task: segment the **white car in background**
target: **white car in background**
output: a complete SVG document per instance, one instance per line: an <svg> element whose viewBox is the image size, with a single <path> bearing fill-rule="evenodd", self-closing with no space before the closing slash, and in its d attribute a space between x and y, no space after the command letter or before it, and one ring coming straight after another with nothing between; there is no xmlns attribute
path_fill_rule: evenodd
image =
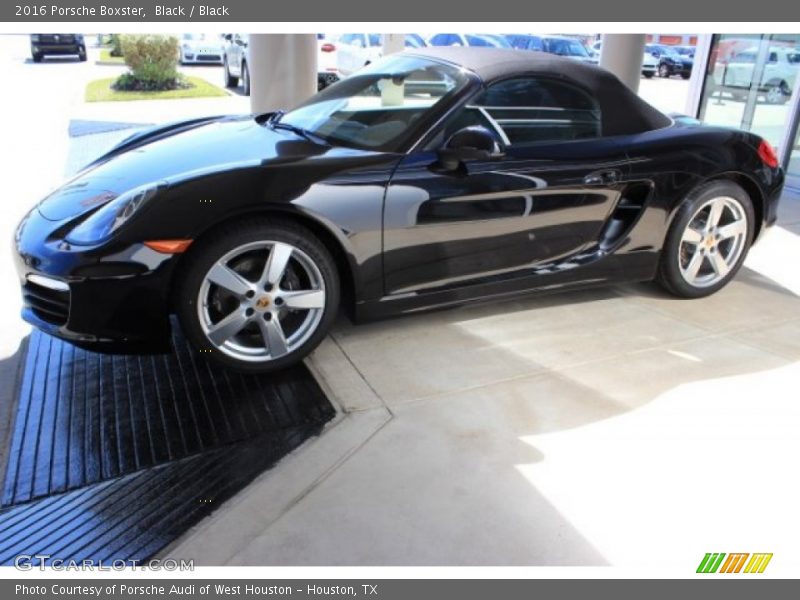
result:
<svg viewBox="0 0 800 600"><path fill-rule="evenodd" d="M788 101L794 89L800 64L800 49L788 47L770 47L757 90L762 93L768 104L782 104ZM759 50L756 46L736 54L726 62L716 62L714 70L714 80L717 87L729 92L737 99L745 99L752 87Z"/></svg>
<svg viewBox="0 0 800 600"><path fill-rule="evenodd" d="M250 70L249 35L237 33L233 34L228 33L221 36L223 47L224 83L226 88L234 88L241 84L243 96L250 96ZM321 90L340 79L337 66L337 45L322 34L317 34L318 61L318 89Z"/></svg>
<svg viewBox="0 0 800 600"><path fill-rule="evenodd" d="M181 35L180 44L180 60L181 64L223 64L224 44L222 36L218 34L190 33L185 33Z"/></svg>
<svg viewBox="0 0 800 600"><path fill-rule="evenodd" d="M342 76L346 76L382 57L383 53L383 35L379 33L345 33L332 42L336 47L338 71ZM417 34L405 34L405 48L419 48L427 45L424 39Z"/></svg>
<svg viewBox="0 0 800 600"><path fill-rule="evenodd" d="M645 50L643 53L642 66L641 72L644 77L649 79L655 76L658 70L659 60L651 54ZM596 58L599 60L602 47L602 41L597 41L592 45L592 49L595 53Z"/></svg>
<svg viewBox="0 0 800 600"><path fill-rule="evenodd" d="M327 38L324 34L317 34L317 39L318 51L317 55L318 59L318 89L320 90L338 81L340 77L338 63L338 46L335 40Z"/></svg>

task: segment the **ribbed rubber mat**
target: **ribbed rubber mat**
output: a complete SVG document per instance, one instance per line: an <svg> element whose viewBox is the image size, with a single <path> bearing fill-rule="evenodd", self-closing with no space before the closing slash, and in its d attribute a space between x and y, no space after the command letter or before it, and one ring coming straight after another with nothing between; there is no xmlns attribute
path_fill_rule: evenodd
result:
<svg viewBox="0 0 800 600"><path fill-rule="evenodd" d="M321 428L336 412L310 372L302 366L271 375L245 376L220 369L197 357L179 334L174 338L175 352L170 355L142 356L111 356L88 352L35 331L31 336L20 385L18 406L7 466L0 522L0 563L7 564L20 554L47 554L64 559L94 558L143 560L157 551Z"/></svg>
<svg viewBox="0 0 800 600"><path fill-rule="evenodd" d="M107 355L88 352L36 331L31 336L19 394L18 413L9 453L2 505L10 505L58 493L192 455L224 445L303 424L325 422L332 414L332 407L313 377L304 366L265 376L243 375L220 369L199 358L180 335L174 336L174 354L149 356Z"/></svg>
<svg viewBox="0 0 800 600"><path fill-rule="evenodd" d="M69 561L100 560L106 561L146 561L252 480L258 474L319 430L320 426L305 425L254 441L240 442L229 447L209 451L202 454L29 503L11 507L0 512L0 565L12 565L19 555L53 557L42 562L49 564L54 559Z"/></svg>

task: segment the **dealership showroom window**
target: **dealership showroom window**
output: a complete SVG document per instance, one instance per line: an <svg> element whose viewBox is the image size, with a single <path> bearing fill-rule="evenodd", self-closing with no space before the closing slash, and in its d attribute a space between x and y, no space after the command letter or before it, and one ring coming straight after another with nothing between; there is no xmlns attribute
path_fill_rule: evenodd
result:
<svg viewBox="0 0 800 600"><path fill-rule="evenodd" d="M798 578L800 559L796 458L800 455L800 90L800 23L745 23L510 23L268 22L262 6L194 14L191 2L153 11L147 1L115 16L92 14L92 1L73 12L20 6L1 22L3 210L0 327L0 574L22 585L7 590L17 596L392 596L381 579L448 578L458 595L493 593L472 577L571 579L576 588L587 578L703 580ZM121 572L123 579L87 579L102 571ZM423 587L397 589L397 594L433 595Z"/></svg>

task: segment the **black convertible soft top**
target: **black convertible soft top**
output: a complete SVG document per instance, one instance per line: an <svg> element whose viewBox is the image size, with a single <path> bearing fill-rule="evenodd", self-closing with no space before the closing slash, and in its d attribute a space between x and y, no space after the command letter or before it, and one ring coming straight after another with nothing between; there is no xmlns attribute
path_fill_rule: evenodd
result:
<svg viewBox="0 0 800 600"><path fill-rule="evenodd" d="M604 136L636 134L669 126L672 120L640 98L610 72L597 66L543 52L479 47L431 47L411 51L406 53L459 65L475 73L486 84L515 75L539 75L566 80L583 88L597 100L602 114L602 128Z"/></svg>

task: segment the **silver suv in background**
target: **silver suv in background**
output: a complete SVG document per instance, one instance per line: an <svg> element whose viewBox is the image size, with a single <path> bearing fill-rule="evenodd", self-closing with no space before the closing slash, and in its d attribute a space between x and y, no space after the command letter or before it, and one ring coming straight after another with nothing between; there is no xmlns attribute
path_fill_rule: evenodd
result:
<svg viewBox="0 0 800 600"><path fill-rule="evenodd" d="M770 104L782 104L788 101L792 94L800 67L800 49L787 47L771 47L758 84L758 92L763 93L766 102ZM726 62L716 62L714 69L714 81L717 87L732 94L735 99L745 100L754 82L759 49L754 47L738 53Z"/></svg>

